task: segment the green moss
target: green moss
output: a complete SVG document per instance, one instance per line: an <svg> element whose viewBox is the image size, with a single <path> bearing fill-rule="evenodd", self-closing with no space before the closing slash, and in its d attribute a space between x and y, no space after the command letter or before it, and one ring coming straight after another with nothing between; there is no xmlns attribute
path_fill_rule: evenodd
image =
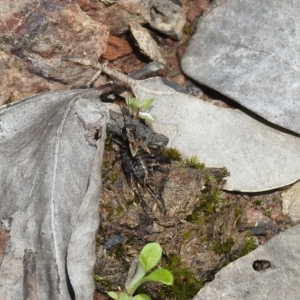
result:
<svg viewBox="0 0 300 300"><path fill-rule="evenodd" d="M214 253L219 254L229 254L233 245L234 245L234 239L231 237L230 237L224 242L219 241L212 244L211 249Z"/></svg>
<svg viewBox="0 0 300 300"><path fill-rule="evenodd" d="M103 168L106 169L110 167L111 165L112 164L108 161L103 161Z"/></svg>
<svg viewBox="0 0 300 300"><path fill-rule="evenodd" d="M242 208L239 208L239 207L235 209L235 216L237 217L241 216L243 212Z"/></svg>
<svg viewBox="0 0 300 300"><path fill-rule="evenodd" d="M113 289L113 285L111 281L102 277L101 276L96 274L95 276L94 274L94 281L96 286L96 289L98 289L97 287L100 286L101 286L100 290L104 290L104 291L108 290L112 290Z"/></svg>
<svg viewBox="0 0 300 300"><path fill-rule="evenodd" d="M182 238L185 240L188 240L191 236L193 231L192 230L188 230L190 231L185 232L182 234Z"/></svg>
<svg viewBox="0 0 300 300"><path fill-rule="evenodd" d="M201 208L206 214L210 214L214 213L218 201L220 200L221 196L221 191L217 190L215 191L203 193L202 197L201 201L202 200Z"/></svg>
<svg viewBox="0 0 300 300"><path fill-rule="evenodd" d="M177 149L173 148L164 148L161 152L161 154L172 159L173 160L177 161L181 161L182 157L181 153Z"/></svg>
<svg viewBox="0 0 300 300"><path fill-rule="evenodd" d="M270 217L272 212L272 208L268 208L264 210L263 214L268 217Z"/></svg>
<svg viewBox="0 0 300 300"><path fill-rule="evenodd" d="M162 286L158 292L158 299L188 300L193 298L199 291L204 285L204 281L201 279L197 279L197 277L187 268L182 265L180 256L173 255L169 258L164 268L168 269L173 275L174 281L172 286Z"/></svg>
<svg viewBox="0 0 300 300"><path fill-rule="evenodd" d="M253 201L253 205L257 206L261 206L262 202L262 200L261 199L257 199Z"/></svg>
<svg viewBox="0 0 300 300"><path fill-rule="evenodd" d="M114 208L113 208L110 206L102 204L101 207L101 208L105 209L105 210L107 214L107 219L110 221L112 221L115 215L115 211Z"/></svg>
<svg viewBox="0 0 300 300"><path fill-rule="evenodd" d="M182 30L184 34L191 35L194 33L194 29L192 25L190 24L185 24Z"/></svg>
<svg viewBox="0 0 300 300"><path fill-rule="evenodd" d="M124 260L124 259L126 256L126 252L124 248L123 244L117 244L107 251L108 256L110 256L114 257L119 260Z"/></svg>
<svg viewBox="0 0 300 300"><path fill-rule="evenodd" d="M122 214L124 210L122 206L118 206L116 209L116 215L118 215L118 216Z"/></svg>
<svg viewBox="0 0 300 300"><path fill-rule="evenodd" d="M256 244L253 236L246 238L246 242L243 249L242 248L241 255L239 256L243 256L249 253L257 248L257 245Z"/></svg>
<svg viewBox="0 0 300 300"><path fill-rule="evenodd" d="M217 180L214 176L210 175L206 175L205 187L202 192L199 196L199 204L195 208L190 216L188 216L187 221L192 222L198 225L200 225L205 222L209 222L211 221L209 217L216 212L216 208L220 211L231 204L228 202L220 201L222 194L219 188L219 184L216 184Z"/></svg>
<svg viewBox="0 0 300 300"><path fill-rule="evenodd" d="M94 281L95 283L99 282L104 278L99 275L95 274L94 277Z"/></svg>
<svg viewBox="0 0 300 300"><path fill-rule="evenodd" d="M105 182L109 181L112 184L116 183L115 182L118 178L119 174L116 172L110 172L112 173L103 174L102 176L102 180Z"/></svg>
<svg viewBox="0 0 300 300"><path fill-rule="evenodd" d="M105 146L104 148L106 151L110 151L112 147L111 146L112 136L111 134L107 134L107 136L105 140Z"/></svg>
<svg viewBox="0 0 300 300"><path fill-rule="evenodd" d="M97 247L102 244L102 240L98 235L96 238L96 247Z"/></svg>
<svg viewBox="0 0 300 300"><path fill-rule="evenodd" d="M192 156L192 157L184 159L182 162L183 166L189 167L194 169L203 170L205 169L205 164L200 162L199 161L197 157L196 156Z"/></svg>
<svg viewBox="0 0 300 300"><path fill-rule="evenodd" d="M206 218L205 217L202 212L201 208L199 207L195 209L194 210L191 215L186 218L186 220L193 223L197 225L200 225L204 223Z"/></svg>

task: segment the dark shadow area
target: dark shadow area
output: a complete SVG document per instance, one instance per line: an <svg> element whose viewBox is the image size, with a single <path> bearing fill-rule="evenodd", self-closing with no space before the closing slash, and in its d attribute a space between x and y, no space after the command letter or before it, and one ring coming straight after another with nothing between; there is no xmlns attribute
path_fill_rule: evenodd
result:
<svg viewBox="0 0 300 300"><path fill-rule="evenodd" d="M67 266L67 262L65 265L66 281L68 290L70 297L71 300L75 300L76 299L74 290L72 284L71 284L69 276Z"/></svg>

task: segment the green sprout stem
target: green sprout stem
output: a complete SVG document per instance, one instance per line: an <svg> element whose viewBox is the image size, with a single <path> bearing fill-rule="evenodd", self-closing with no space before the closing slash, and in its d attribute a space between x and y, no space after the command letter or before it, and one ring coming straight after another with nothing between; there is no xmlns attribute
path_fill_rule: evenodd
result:
<svg viewBox="0 0 300 300"><path fill-rule="evenodd" d="M112 298L116 300L128 300L132 299L137 300L151 300L149 296L144 294L140 294L133 296L138 287L142 284L149 281L154 281L169 285L173 284L173 277L171 273L167 270L162 268L157 269L145 276L147 272L148 272L152 269L158 264L161 259L162 253L162 248L158 243L154 242L146 245L142 250L139 256L138 264L134 275L130 281L125 284L125 288L126 292L122 292L118 293L114 292L108 292L108 295ZM135 264L131 267L134 268Z"/></svg>

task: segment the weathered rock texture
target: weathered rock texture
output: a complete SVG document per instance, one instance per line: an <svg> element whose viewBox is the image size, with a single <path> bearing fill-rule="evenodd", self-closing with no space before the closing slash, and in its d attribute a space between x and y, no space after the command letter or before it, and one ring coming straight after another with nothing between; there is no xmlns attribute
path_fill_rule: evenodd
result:
<svg viewBox="0 0 300 300"><path fill-rule="evenodd" d="M185 15L183 9L169 0L119 0L109 1L81 0L77 0L81 8L89 14L94 20L99 20L110 28L111 34L116 35L124 34L128 29L128 24L131 22L136 22L142 24L148 23L152 28L174 39L179 39L182 35L182 29L185 23Z"/></svg>
<svg viewBox="0 0 300 300"><path fill-rule="evenodd" d="M72 289L77 299L92 299L94 291L93 272L93 265L95 261L95 234L99 224L98 206L101 187L101 169L108 110L99 100L99 91L91 90L73 90L39 94L16 103L5 105L0 108L0 246L0 291L1 299L73 299L71 291Z"/></svg>
<svg viewBox="0 0 300 300"><path fill-rule="evenodd" d="M291 219L292 221L296 222L300 221L300 182L297 182L296 184L291 187L288 191L282 193L282 209L283 213L288 215Z"/></svg>
<svg viewBox="0 0 300 300"><path fill-rule="evenodd" d="M298 281L300 273L299 261L300 257L299 247L300 237L299 233L300 227L297 226L292 229L285 231L254 251L230 264L219 272L216 276L213 282L207 284L193 300L204 300L208 299L225 300L247 300L260 299L265 300L270 299L274 299L278 300L285 299L295 300L299 298L300 288ZM271 264L270 268L260 272L255 271L252 266L254 260L269 260Z"/></svg>
<svg viewBox="0 0 300 300"><path fill-rule="evenodd" d="M300 124L299 120L300 108L299 95L300 91L299 78L300 60L298 54L300 41L299 37L300 23L299 17L300 1L289 1L289 5L279 0L260 1L254 4L251 0L214 1L215 7L204 18L199 20L196 33L193 37L182 61L182 69L190 77L199 82L212 88L233 99L269 121L300 134Z"/></svg>
<svg viewBox="0 0 300 300"><path fill-rule="evenodd" d="M81 57L86 56L96 61L105 51L108 34L108 28L100 23L93 20L83 12L75 1L46 1L34 2L25 0L20 2L9 2L1 0L0 25L0 47L1 51L0 61L1 67L0 74L2 79L0 88L3 92L0 96L0 103L43 91L48 90L62 89L64 85L75 86L81 86L94 75L94 70L86 71L84 67L71 64L61 60L62 56Z"/></svg>
<svg viewBox="0 0 300 300"><path fill-rule="evenodd" d="M299 164L300 139L292 135L279 131L256 120L239 110L218 107L191 96L177 92L165 84L159 77L138 81L133 89L138 99L156 98L150 112L155 115L157 121L153 125L154 130L168 136L170 140L169 146L179 149L184 156L190 157L195 155L209 167L226 167L230 173L225 186L226 189L250 192L269 190L288 185L300 179Z"/></svg>

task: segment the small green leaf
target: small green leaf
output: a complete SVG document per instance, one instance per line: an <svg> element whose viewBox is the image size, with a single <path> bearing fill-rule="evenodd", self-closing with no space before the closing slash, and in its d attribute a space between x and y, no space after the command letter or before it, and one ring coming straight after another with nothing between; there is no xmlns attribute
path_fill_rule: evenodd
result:
<svg viewBox="0 0 300 300"><path fill-rule="evenodd" d="M142 119L147 120L153 122L156 120L154 116L149 113L145 112L141 112L140 110L139 115L139 117Z"/></svg>
<svg viewBox="0 0 300 300"><path fill-rule="evenodd" d="M131 300L134 299L127 294L127 293L122 292L118 293L114 292L107 292L108 295L112 298L116 300Z"/></svg>
<svg viewBox="0 0 300 300"><path fill-rule="evenodd" d="M162 268L154 270L152 273L151 273L142 279L142 282L153 281L159 282L168 285L172 285L173 281L173 277L171 273L167 270Z"/></svg>
<svg viewBox="0 0 300 300"><path fill-rule="evenodd" d="M147 272L157 265L161 258L162 254L162 249L158 242L151 242L153 243L149 243L143 247L139 256L139 261L144 268L145 270L145 272Z"/></svg>
<svg viewBox="0 0 300 300"><path fill-rule="evenodd" d="M140 109L143 110L148 110L152 104L154 100L154 98L149 98L151 99L146 99L141 101L139 105Z"/></svg>
<svg viewBox="0 0 300 300"><path fill-rule="evenodd" d="M138 99L129 97L126 97L125 100L127 105L131 110L136 111L139 106L139 102Z"/></svg>
<svg viewBox="0 0 300 300"><path fill-rule="evenodd" d="M148 295L144 294L139 294L135 296L132 298L135 300L151 300L151 299Z"/></svg>
<svg viewBox="0 0 300 300"><path fill-rule="evenodd" d="M123 292L122 292L118 294L120 295L119 296L118 300L132 300L132 297L127 294Z"/></svg>
<svg viewBox="0 0 300 300"><path fill-rule="evenodd" d="M129 97L125 97L125 101L127 106L129 106L130 100L131 99L133 98Z"/></svg>
<svg viewBox="0 0 300 300"><path fill-rule="evenodd" d="M117 300L119 299L119 295L115 292L114 292L110 291L112 292L107 292L108 295L112 298L116 300Z"/></svg>

